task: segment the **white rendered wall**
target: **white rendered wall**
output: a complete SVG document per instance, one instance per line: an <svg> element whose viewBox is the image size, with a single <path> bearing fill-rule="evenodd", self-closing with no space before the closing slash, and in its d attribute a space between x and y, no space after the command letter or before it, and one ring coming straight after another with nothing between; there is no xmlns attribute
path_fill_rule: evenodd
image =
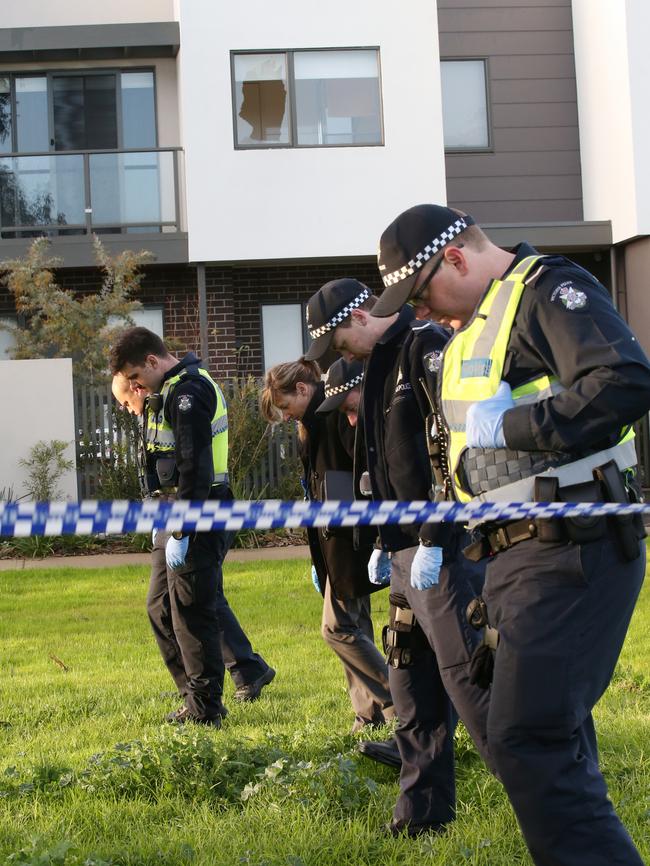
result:
<svg viewBox="0 0 650 866"><path fill-rule="evenodd" d="M191 261L217 261L375 254L380 233L400 211L418 202L446 200L436 3L419 0L404 0L397 8L393 0L333 0L325 5L299 0L250 0L243 4L217 3L212 0L180 0L181 49L179 78L187 186L189 252ZM380 47L385 147L234 150L230 63L230 50L365 47Z"/></svg>
<svg viewBox="0 0 650 866"><path fill-rule="evenodd" d="M105 2L98 0L18 0L2 0L2 28L8 28L130 23L161 22L175 20L174 0L109 0Z"/></svg>
<svg viewBox="0 0 650 866"><path fill-rule="evenodd" d="M650 78L650 56L647 49L650 36L650 4L645 0L573 0L574 35L585 220L612 220L614 243L637 235L650 233L650 114L647 101Z"/></svg>
<svg viewBox="0 0 650 866"><path fill-rule="evenodd" d="M0 361L0 389L6 407L11 407L11 413L5 413L1 427L2 448L0 452L0 488L12 488L16 497L26 494L24 486L27 475L26 470L18 464L21 459L28 459L30 450L39 441L61 440L69 444L63 458L75 461L75 434L72 371L71 359ZM77 501L77 485L76 472L74 468L62 476L58 484L58 489L64 499Z"/></svg>

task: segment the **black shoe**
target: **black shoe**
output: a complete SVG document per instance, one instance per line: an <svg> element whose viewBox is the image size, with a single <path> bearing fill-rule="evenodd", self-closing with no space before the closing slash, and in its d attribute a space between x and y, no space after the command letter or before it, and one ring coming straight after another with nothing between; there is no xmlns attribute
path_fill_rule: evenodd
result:
<svg viewBox="0 0 650 866"><path fill-rule="evenodd" d="M251 683L242 686L236 689L233 696L234 700L238 702L250 702L258 699L264 686L270 684L276 675L275 669L269 667L259 678Z"/></svg>
<svg viewBox="0 0 650 866"><path fill-rule="evenodd" d="M218 715L211 718L199 718L192 715L187 707L183 706L177 710L167 715L165 720L169 723L181 725L192 723L212 727L216 729L220 729L222 725L223 715Z"/></svg>
<svg viewBox="0 0 650 866"><path fill-rule="evenodd" d="M358 744L358 749L361 754L370 759L399 770L401 767L401 759L395 738L390 739L382 742L368 741L363 741Z"/></svg>
<svg viewBox="0 0 650 866"><path fill-rule="evenodd" d="M445 829L446 825L438 823L436 824L416 824L391 821L389 824L385 825L385 830L388 835L398 838L404 836L411 838L416 838L429 833L435 834L439 834Z"/></svg>

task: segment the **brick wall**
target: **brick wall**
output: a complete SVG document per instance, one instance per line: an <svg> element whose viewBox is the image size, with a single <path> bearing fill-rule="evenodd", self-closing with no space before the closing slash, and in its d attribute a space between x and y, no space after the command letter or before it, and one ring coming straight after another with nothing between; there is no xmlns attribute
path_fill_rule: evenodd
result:
<svg viewBox="0 0 650 866"><path fill-rule="evenodd" d="M362 281L374 290L378 290L381 286L375 260L371 259L363 262L345 263L334 261L317 264L308 263L241 267L232 267L232 278L236 342L238 355L238 370L240 374L261 376L263 372L263 357L261 311L261 304L270 302L295 303L304 302L326 282L344 276L351 276Z"/></svg>
<svg viewBox="0 0 650 866"><path fill-rule="evenodd" d="M205 364L217 378L224 379L239 374L261 376L263 372L263 354L261 324L261 304L273 302L294 303L305 302L323 283L341 276L355 276L376 291L380 286L375 260L370 259L364 262L346 263L334 261L326 263L241 266L206 266L206 294L208 317L208 357ZM193 351L200 355L199 309L196 269L190 265L146 267L141 291L137 297L145 305L163 307L164 334L176 354ZM101 277L97 269L64 269L56 275L61 287L84 293L97 291L101 285ZM13 299L5 288L0 288L0 314L15 314Z"/></svg>

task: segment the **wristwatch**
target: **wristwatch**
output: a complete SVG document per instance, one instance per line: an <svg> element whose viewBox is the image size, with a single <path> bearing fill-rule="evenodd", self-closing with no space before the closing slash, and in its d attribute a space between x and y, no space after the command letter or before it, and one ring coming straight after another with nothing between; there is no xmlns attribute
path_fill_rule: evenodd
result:
<svg viewBox="0 0 650 866"><path fill-rule="evenodd" d="M184 533L181 531L173 531L171 534L173 538L177 540L181 540L184 536Z"/></svg>

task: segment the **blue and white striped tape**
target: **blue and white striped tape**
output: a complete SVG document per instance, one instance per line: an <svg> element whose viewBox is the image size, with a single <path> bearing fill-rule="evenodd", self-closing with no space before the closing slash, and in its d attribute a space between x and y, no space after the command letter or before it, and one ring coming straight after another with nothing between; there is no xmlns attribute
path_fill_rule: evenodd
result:
<svg viewBox="0 0 650 866"><path fill-rule="evenodd" d="M650 513L650 504L588 503L435 503L427 501L399 502L395 501L307 502L271 500L247 501L206 501L202 502L147 500L143 502L119 501L83 501L79 503L49 502L0 503L0 537L87 535L96 533L115 534L130 532L149 532L154 528L170 531L182 530L191 531L316 527L351 527L360 525L411 524L446 522L486 521L540 518Z"/></svg>

